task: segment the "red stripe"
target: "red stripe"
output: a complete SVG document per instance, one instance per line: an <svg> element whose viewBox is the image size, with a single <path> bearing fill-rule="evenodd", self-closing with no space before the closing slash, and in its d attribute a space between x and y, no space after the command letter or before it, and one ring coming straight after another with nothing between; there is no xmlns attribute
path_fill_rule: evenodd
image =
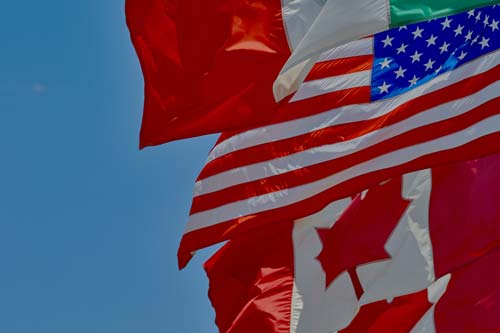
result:
<svg viewBox="0 0 500 333"><path fill-rule="evenodd" d="M365 55L363 56L355 56L347 58L338 59L326 61L319 62L315 64L306 78L305 81L309 81L321 79L363 71L372 69L373 59L373 55Z"/></svg>
<svg viewBox="0 0 500 333"><path fill-rule="evenodd" d="M273 192L295 187L322 179L341 171L384 154L458 132L472 126L476 123L493 115L500 113L500 97L487 102L468 112L456 117L417 128L365 149L356 152L349 155L282 174L262 179L229 187L222 190L194 197L191 210L191 214L215 208L233 202Z"/></svg>
<svg viewBox="0 0 500 333"><path fill-rule="evenodd" d="M335 186L310 198L288 206L266 211L261 213L230 220L184 234L178 252L179 264L181 268L185 266L189 260L192 252L228 239L244 231L264 226L269 223L280 223L290 219L298 219L315 213L334 201L359 192L397 175L403 174L430 167L481 157L496 152L500 152L500 133L494 133L475 140L456 148L429 154L409 162L390 168L380 170L357 177Z"/></svg>
<svg viewBox="0 0 500 333"><path fill-rule="evenodd" d="M206 164L199 176L199 180L236 168L282 157L320 146L349 140L409 118L417 114L455 99L461 98L475 93L497 80L500 75L500 66L497 66L489 71L436 91L416 98L405 103L388 114L369 120L333 126L301 135L295 137L259 145L239 150L222 156Z"/></svg>
<svg viewBox="0 0 500 333"><path fill-rule="evenodd" d="M371 94L369 86L363 86L361 87L353 88L329 93L312 97L299 101L284 103L280 103L280 105L276 111L276 114L265 126L271 125L319 114L332 109L350 105L366 103L370 102Z"/></svg>

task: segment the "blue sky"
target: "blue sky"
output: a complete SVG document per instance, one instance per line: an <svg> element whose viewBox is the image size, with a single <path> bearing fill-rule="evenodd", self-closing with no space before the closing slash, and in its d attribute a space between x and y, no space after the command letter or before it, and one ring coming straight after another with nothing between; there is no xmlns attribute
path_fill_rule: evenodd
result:
<svg viewBox="0 0 500 333"><path fill-rule="evenodd" d="M0 332L17 333L184 332L195 333L216 332L212 310L207 297L207 282L200 264L209 256L207 251L198 256L185 271L177 272L176 251L188 215L193 183L215 138L210 136L138 151L138 134L142 112L142 75L125 26L123 0L43 1L4 1L0 11L0 119L0 279Z"/></svg>

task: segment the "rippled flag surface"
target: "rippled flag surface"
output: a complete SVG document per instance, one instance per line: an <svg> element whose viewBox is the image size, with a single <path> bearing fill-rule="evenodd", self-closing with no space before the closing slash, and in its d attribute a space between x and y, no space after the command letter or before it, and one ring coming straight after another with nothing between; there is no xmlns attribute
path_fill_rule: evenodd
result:
<svg viewBox="0 0 500 333"><path fill-rule="evenodd" d="M267 125L223 136L210 153L207 162L196 183L190 217L179 251L181 266L186 263L193 251L249 230L286 219L297 219L316 212L335 200L349 196L394 176L441 164L474 158L497 152L500 135L500 29L500 6L492 5L449 16L391 29L323 52L298 90L287 102L282 102Z"/></svg>

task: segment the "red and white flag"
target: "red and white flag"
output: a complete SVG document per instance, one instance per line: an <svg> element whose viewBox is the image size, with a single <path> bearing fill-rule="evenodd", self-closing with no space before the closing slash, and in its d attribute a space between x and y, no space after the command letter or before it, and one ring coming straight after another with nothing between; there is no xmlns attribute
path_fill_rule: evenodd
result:
<svg viewBox="0 0 500 333"><path fill-rule="evenodd" d="M247 280L247 285L261 292L257 298L246 298L245 309L254 308L253 300L279 300L279 306L259 307L267 322L288 322L287 332L311 333L344 332L385 332L389 327L391 332L419 333L424 332L497 332L500 328L498 306L500 269L494 263L500 259L500 209L497 203L500 196L500 154L486 158L424 170L396 178L363 192L355 197L334 202L321 212L295 222L292 231L281 225L281 230L267 233L264 227L258 234L246 237L245 250L233 253L233 259L225 262L226 269L219 269L218 280L211 280L211 300L232 295L230 289L223 289L229 277L237 278L237 272L254 271L253 279ZM273 275L258 274L273 266L266 272L286 272L273 283ZM246 265L248 255L266 266ZM239 238L230 241L228 247L243 244ZM260 321L256 319L251 327L257 332ZM232 307L233 313L239 313L242 307ZM264 280L268 289L257 287ZM218 260L216 255L211 261L212 268ZM214 302L218 315L221 305ZM285 275L287 283L278 283ZM449 320L458 315L459 320ZM292 241L294 250L289 252ZM293 265L289 260L293 254Z"/></svg>

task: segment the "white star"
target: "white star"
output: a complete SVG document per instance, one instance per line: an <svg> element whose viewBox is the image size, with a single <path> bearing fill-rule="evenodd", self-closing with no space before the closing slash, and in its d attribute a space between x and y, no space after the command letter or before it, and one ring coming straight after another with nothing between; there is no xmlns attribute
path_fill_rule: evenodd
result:
<svg viewBox="0 0 500 333"><path fill-rule="evenodd" d="M410 87L417 84L417 83L419 79L420 78L415 77L417 76L415 74L412 79L408 81L410 83Z"/></svg>
<svg viewBox="0 0 500 333"><path fill-rule="evenodd" d="M414 51L416 52L411 56L410 56L412 59L412 63L416 62L420 62L420 57L421 57L423 53L418 53L418 51Z"/></svg>
<svg viewBox="0 0 500 333"><path fill-rule="evenodd" d="M380 94L387 93L389 92L389 88L392 86L389 84L387 84L384 80L383 85L379 86L378 89L380 89Z"/></svg>
<svg viewBox="0 0 500 333"><path fill-rule="evenodd" d="M408 29L407 26L400 26L398 30L398 31L407 30Z"/></svg>
<svg viewBox="0 0 500 333"><path fill-rule="evenodd" d="M481 21L481 14L483 14L479 11L476 16L475 18L477 23L480 19Z"/></svg>
<svg viewBox="0 0 500 333"><path fill-rule="evenodd" d="M396 79L401 78L399 77L404 78L405 73L407 70L408 69L404 69L400 66L398 70L393 72L396 74Z"/></svg>
<svg viewBox="0 0 500 333"><path fill-rule="evenodd" d="M490 46L489 44L490 38L486 39L485 37L482 37L482 41L478 43L481 45L481 50L485 48L485 47L489 47Z"/></svg>
<svg viewBox="0 0 500 333"><path fill-rule="evenodd" d="M472 41L471 44L472 45L478 42L479 36L478 34Z"/></svg>
<svg viewBox="0 0 500 333"><path fill-rule="evenodd" d="M443 52L448 52L448 47L451 45L448 43L444 42L442 46L439 49L441 50L440 54L445 53Z"/></svg>
<svg viewBox="0 0 500 333"><path fill-rule="evenodd" d="M438 37L437 36L431 35L431 37L425 41L427 41L427 47L429 47L431 45L436 45L436 41Z"/></svg>
<svg viewBox="0 0 500 333"><path fill-rule="evenodd" d="M388 34L384 40L382 40L383 45L384 43L384 48L388 46L392 46L392 42L394 39L394 38L389 36Z"/></svg>
<svg viewBox="0 0 500 333"><path fill-rule="evenodd" d="M442 70L442 66L439 67L439 68L435 70L436 75L437 74Z"/></svg>
<svg viewBox="0 0 500 333"><path fill-rule="evenodd" d="M460 56L456 57L460 60L464 60L464 59L467 55L469 53L467 53L462 50Z"/></svg>
<svg viewBox="0 0 500 333"><path fill-rule="evenodd" d="M493 32L496 30L499 30L499 27L498 26L500 22L493 19L492 20L492 21L490 25L489 25Z"/></svg>
<svg viewBox="0 0 500 333"><path fill-rule="evenodd" d="M417 27L415 31L413 32L412 33L414 37L414 40L419 37L422 37L422 32L425 30L420 28L420 27Z"/></svg>
<svg viewBox="0 0 500 333"><path fill-rule="evenodd" d="M391 59L387 58L385 58L383 62L380 63L381 67L381 69L388 68L389 68L389 66L392 61Z"/></svg>
<svg viewBox="0 0 500 333"><path fill-rule="evenodd" d="M473 9L467 12L468 16L469 20L470 18L475 16L475 10Z"/></svg>
<svg viewBox="0 0 500 333"><path fill-rule="evenodd" d="M441 23L442 27L443 26L442 30L446 30L444 29L449 28L452 26L450 25L453 20L454 19L450 19L447 17L444 19L446 20Z"/></svg>
<svg viewBox="0 0 500 333"><path fill-rule="evenodd" d="M485 18L483 22L484 28L486 28L486 26L489 26L489 16L487 15L485 15Z"/></svg>
<svg viewBox="0 0 500 333"><path fill-rule="evenodd" d="M465 40L468 41L472 40L473 31L469 30L466 36L465 35Z"/></svg>
<svg viewBox="0 0 500 333"><path fill-rule="evenodd" d="M460 25L454 30L455 34L455 37L457 37L457 36L462 34L464 27L465 26Z"/></svg>
<svg viewBox="0 0 500 333"><path fill-rule="evenodd" d="M426 69L426 71L434 69L433 68L434 63L436 62L431 60L433 59L429 59L427 63L425 64L424 65Z"/></svg>
<svg viewBox="0 0 500 333"><path fill-rule="evenodd" d="M407 45L403 43L402 43L400 47L397 50L397 54L404 53L406 53L406 48L409 46Z"/></svg>

